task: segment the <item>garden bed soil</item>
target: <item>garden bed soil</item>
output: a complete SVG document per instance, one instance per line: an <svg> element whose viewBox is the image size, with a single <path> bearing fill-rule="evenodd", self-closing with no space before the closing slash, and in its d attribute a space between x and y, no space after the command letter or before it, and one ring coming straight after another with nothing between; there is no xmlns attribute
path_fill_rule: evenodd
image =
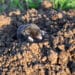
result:
<svg viewBox="0 0 75 75"><path fill-rule="evenodd" d="M57 11L51 8L46 8L42 7L38 9L30 9L23 13L18 10L10 12L6 14L0 15L0 75L75 75L75 10L63 11ZM26 46L23 42L20 46L20 44L16 36L16 32L18 27L23 24L27 24L28 23L34 23L38 25L39 27L47 32L47 36L44 37L43 41L42 41L38 43L33 43L29 46Z"/></svg>

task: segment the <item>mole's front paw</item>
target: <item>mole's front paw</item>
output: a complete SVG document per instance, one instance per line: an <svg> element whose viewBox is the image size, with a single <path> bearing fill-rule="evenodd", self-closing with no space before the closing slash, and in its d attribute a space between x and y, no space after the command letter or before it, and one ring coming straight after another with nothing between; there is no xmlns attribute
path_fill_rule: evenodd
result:
<svg viewBox="0 0 75 75"><path fill-rule="evenodd" d="M28 39L29 42L33 42L34 41L33 38L29 36Z"/></svg>

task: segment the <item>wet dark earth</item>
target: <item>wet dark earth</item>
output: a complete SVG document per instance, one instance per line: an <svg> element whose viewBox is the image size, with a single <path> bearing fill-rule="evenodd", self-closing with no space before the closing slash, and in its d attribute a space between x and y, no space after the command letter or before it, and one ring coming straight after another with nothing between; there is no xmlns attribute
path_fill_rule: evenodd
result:
<svg viewBox="0 0 75 75"><path fill-rule="evenodd" d="M10 12L6 14L0 15L0 75L75 75L75 10L63 11L57 11L51 8L47 8L41 7L43 8L35 9L30 9L24 12L23 13L18 10ZM24 43L24 41L20 46L20 44L16 36L17 36L16 33L18 27L23 24L27 24L28 23L32 23L37 24L40 28L41 29L47 32L47 34L41 42L33 43L29 46L26 46Z"/></svg>

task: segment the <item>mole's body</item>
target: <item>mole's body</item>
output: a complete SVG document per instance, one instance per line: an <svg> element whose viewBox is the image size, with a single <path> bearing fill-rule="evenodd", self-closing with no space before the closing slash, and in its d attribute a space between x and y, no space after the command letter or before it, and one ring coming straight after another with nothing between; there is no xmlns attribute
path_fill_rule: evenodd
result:
<svg viewBox="0 0 75 75"><path fill-rule="evenodd" d="M40 31L40 28L35 24L29 24L25 25L22 25L18 27L17 32L17 37L20 42L25 42L23 41L30 42L34 42L35 38L37 40L42 40L44 33L41 29Z"/></svg>

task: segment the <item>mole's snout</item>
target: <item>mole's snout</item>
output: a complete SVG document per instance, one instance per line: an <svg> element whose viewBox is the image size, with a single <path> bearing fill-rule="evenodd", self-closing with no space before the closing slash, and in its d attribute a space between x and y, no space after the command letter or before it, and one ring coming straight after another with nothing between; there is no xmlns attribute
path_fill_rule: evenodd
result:
<svg viewBox="0 0 75 75"><path fill-rule="evenodd" d="M41 34L36 37L38 40L42 40L43 38Z"/></svg>

